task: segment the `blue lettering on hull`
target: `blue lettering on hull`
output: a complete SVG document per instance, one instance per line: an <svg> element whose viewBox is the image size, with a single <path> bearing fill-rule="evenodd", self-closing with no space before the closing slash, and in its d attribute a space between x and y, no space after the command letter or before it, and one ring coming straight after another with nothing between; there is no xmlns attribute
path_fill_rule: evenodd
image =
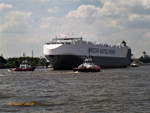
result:
<svg viewBox="0 0 150 113"><path fill-rule="evenodd" d="M113 49L105 49L93 48L89 48L89 52L91 53L95 53L93 54L97 53L110 55L114 55L115 54L115 50Z"/></svg>

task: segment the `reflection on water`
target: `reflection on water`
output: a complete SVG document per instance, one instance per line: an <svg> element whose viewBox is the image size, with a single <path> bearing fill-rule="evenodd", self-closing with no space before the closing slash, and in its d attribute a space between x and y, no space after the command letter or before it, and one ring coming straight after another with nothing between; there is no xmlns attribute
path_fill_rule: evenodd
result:
<svg viewBox="0 0 150 113"><path fill-rule="evenodd" d="M32 72L15 72L11 73L6 70L0 70L0 113L61 113L149 113L150 109L150 77L149 72L150 74L149 66L143 66L136 68L112 69L107 69L97 73L75 73L72 71L64 71L40 70L36 70Z"/></svg>

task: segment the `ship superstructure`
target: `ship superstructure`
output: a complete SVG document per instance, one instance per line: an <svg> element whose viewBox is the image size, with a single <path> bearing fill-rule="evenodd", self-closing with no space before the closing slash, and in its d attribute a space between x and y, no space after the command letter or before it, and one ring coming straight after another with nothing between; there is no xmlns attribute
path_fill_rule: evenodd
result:
<svg viewBox="0 0 150 113"><path fill-rule="evenodd" d="M92 58L94 63L102 67L125 67L131 64L131 49L126 45L125 41L119 46L112 46L105 44L97 44L83 40L82 37L80 38L55 38L50 42L45 44L44 47L44 53L45 57L49 60L51 64L54 69L72 69L77 66L81 64L87 56L93 57Z"/></svg>

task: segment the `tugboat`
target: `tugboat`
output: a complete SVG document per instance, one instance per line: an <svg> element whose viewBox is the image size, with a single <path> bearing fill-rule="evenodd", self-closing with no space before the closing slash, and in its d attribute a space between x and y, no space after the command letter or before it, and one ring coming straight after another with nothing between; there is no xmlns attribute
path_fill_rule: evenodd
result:
<svg viewBox="0 0 150 113"><path fill-rule="evenodd" d="M97 72L101 71L101 66L100 68L97 64L96 66L92 61L92 58L86 58L83 63L76 68L73 69L73 71L86 72Z"/></svg>
<svg viewBox="0 0 150 113"><path fill-rule="evenodd" d="M23 61L23 63L21 63L19 67L10 69L8 70L9 72L22 71L34 71L35 69L35 67L33 67L26 62L28 61Z"/></svg>

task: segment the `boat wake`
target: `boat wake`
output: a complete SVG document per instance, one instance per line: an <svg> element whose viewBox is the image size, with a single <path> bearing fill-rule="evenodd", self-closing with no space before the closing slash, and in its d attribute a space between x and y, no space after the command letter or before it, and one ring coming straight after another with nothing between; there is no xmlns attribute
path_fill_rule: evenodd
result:
<svg viewBox="0 0 150 113"><path fill-rule="evenodd" d="M79 73L79 71L75 71L74 73Z"/></svg>
<svg viewBox="0 0 150 113"><path fill-rule="evenodd" d="M4 76L6 75L0 74L0 76Z"/></svg>

